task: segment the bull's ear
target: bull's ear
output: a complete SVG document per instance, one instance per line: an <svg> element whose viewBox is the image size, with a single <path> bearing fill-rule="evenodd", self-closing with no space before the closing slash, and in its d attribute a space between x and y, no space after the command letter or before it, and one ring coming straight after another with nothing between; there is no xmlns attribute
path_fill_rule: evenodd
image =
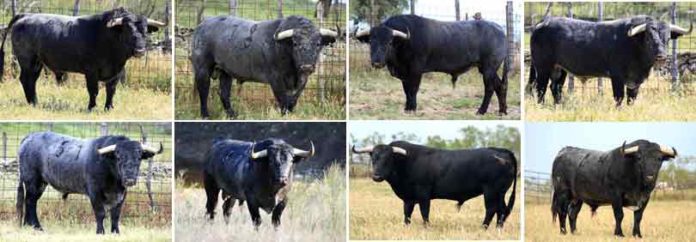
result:
<svg viewBox="0 0 696 242"><path fill-rule="evenodd" d="M322 36L321 39L321 45L324 46L334 43L336 40L336 38L332 36Z"/></svg>
<svg viewBox="0 0 696 242"><path fill-rule="evenodd" d="M355 37L359 40L357 41L359 41L363 43L369 43L370 41L370 35L368 34L364 35Z"/></svg>
<svg viewBox="0 0 696 242"><path fill-rule="evenodd" d="M150 33L157 32L159 29L159 27L150 25L148 25L147 28L147 32Z"/></svg>
<svg viewBox="0 0 696 242"><path fill-rule="evenodd" d="M298 163L306 159L306 158L298 156L294 156L293 159L292 163L293 162L294 163Z"/></svg>

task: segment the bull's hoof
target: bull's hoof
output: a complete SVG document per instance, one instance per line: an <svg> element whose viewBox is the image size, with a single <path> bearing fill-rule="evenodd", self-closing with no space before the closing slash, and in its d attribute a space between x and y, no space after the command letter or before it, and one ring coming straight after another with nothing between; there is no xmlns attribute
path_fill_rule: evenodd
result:
<svg viewBox="0 0 696 242"><path fill-rule="evenodd" d="M104 107L104 111L107 112L111 110L112 108L113 110L113 105L109 105Z"/></svg>
<svg viewBox="0 0 696 242"><path fill-rule="evenodd" d="M238 115L237 114L236 112L232 110L229 110L225 113L227 113L227 118L230 119L236 119Z"/></svg>
<svg viewBox="0 0 696 242"><path fill-rule="evenodd" d="M566 228L561 228L560 230L561 234L565 235L566 233L567 235L567 231Z"/></svg>
<svg viewBox="0 0 696 242"><path fill-rule="evenodd" d="M506 116L507 115L507 111L499 111L498 114L498 116Z"/></svg>
<svg viewBox="0 0 696 242"><path fill-rule="evenodd" d="M485 115L486 111L482 111L480 110L476 112L476 115L481 116Z"/></svg>

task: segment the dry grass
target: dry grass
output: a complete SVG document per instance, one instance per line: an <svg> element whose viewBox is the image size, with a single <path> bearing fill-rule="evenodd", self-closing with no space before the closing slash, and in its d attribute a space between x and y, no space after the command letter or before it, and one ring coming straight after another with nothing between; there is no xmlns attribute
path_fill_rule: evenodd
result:
<svg viewBox="0 0 696 242"><path fill-rule="evenodd" d="M694 87L688 84L683 85L681 92L674 92L670 90L671 84L661 77L652 77L642 85L636 102L628 107L625 102L622 107L616 109L612 94L610 79L603 78L603 95L597 94L597 79L591 79L584 85L576 79L576 90L570 95L567 91L567 82L563 93L563 103L554 107L551 92L547 91L544 104L537 104L536 98L525 94L525 119L531 121L662 121L689 121L696 120L696 98L694 94Z"/></svg>
<svg viewBox="0 0 696 242"><path fill-rule="evenodd" d="M102 235L95 234L96 226L94 223L75 224L68 224L61 222L53 221L41 222L45 232L36 231L31 228L26 227L18 228L17 224L13 221L0 221L0 241L5 241L9 242L14 241L40 241L63 242L73 242L114 241L172 241L170 227L151 227L132 222L123 219L120 226L121 233L117 235L109 233L110 227L108 221L105 225L108 234Z"/></svg>
<svg viewBox="0 0 696 242"><path fill-rule="evenodd" d="M422 219L417 207L412 217L412 224L408 226L403 225L403 203L393 192L386 182L376 183L368 179L360 178L350 178L350 201L349 220L350 239L354 240L359 239L382 240L397 239L420 240L451 239L478 239L497 240L501 239L514 240L520 238L520 191L518 182L517 201L510 216L505 223L505 227L500 233L496 231L494 221L488 230L482 230L481 225L484 215L483 197L479 196L464 203L461 210L457 211L455 201L443 200L435 200L431 201L430 222L430 227L422 227ZM508 201L509 192L504 200Z"/></svg>
<svg viewBox="0 0 696 242"><path fill-rule="evenodd" d="M573 235L561 235L559 231L558 222L552 224L550 207L549 203L527 203L525 207L525 240L530 241L590 241L594 242L603 241L640 241L631 237L633 225L633 214L630 210L624 209L624 217L622 225L622 230L627 237L620 239L613 236L614 222L613 212L610 206L599 207L596 218L591 219L589 207L584 206L578 217L577 233ZM692 241L696 236L696 232L693 228L693 224L696 220L696 201L651 201L645 210L641 226L641 230L644 241Z"/></svg>
<svg viewBox="0 0 696 242"><path fill-rule="evenodd" d="M519 75L509 76L507 103L508 107L508 115L502 117L497 114L498 108L498 101L494 94L486 115L480 116L475 114L482 101L484 91L483 82L480 75L476 70L472 70L460 76L456 84L456 88L452 88L450 76L440 73L429 73L424 75L418 95L418 109L416 114L407 114L403 111L405 100L401 81L393 77L385 70L366 69L366 71L351 71L350 76L350 113L351 119L493 119L520 119L520 84Z"/></svg>
<svg viewBox="0 0 696 242"><path fill-rule="evenodd" d="M236 204L232 211L229 224L224 223L221 206L222 201L218 202L217 215L214 221L209 221L205 216L205 208L206 196L203 188L192 188L184 187L182 182L178 183L175 195L176 217L176 223L175 236L178 241L345 241L345 198L346 194L345 179L345 170L333 166L328 172L324 179L312 182L303 182L295 181L289 195L289 202L284 211L279 229L275 230L271 223L271 216L260 210L262 223L257 232L254 229L246 206L240 206Z"/></svg>

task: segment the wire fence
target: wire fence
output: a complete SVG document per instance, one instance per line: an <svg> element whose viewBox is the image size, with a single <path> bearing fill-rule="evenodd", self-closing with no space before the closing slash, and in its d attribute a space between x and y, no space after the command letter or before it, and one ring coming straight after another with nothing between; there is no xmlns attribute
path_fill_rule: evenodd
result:
<svg viewBox="0 0 696 242"><path fill-rule="evenodd" d="M147 46L147 54L141 58L131 58L126 64L126 76L121 82L130 87L146 88L169 92L171 88L171 38L169 25L171 13L171 1L167 0L91 0L87 1L65 0L40 1L35 0L1 0L0 5L0 23L3 27L3 33L14 14L25 13L46 13L73 16L80 16L98 14L115 8L122 7L136 14L145 16L168 24L156 32L151 33ZM19 80L19 66L12 55L11 42L8 37L5 63L11 63L9 70L5 71L5 79ZM83 83L84 79L83 74L68 74L68 82ZM55 81L53 73L45 68L41 80Z"/></svg>
<svg viewBox="0 0 696 242"><path fill-rule="evenodd" d="M519 73L519 69L520 38L522 31L519 24L522 19L522 6L521 2L501 2L497 5L498 9L492 10L489 8L480 8L475 6L480 4L469 1L449 0L442 0L432 1L432 0L420 5L417 1L414 8L404 9L403 14L413 14L427 18L443 21L464 21L478 19L488 20L500 24L508 37L510 69L510 74ZM362 72L371 70L369 45L362 43L352 37L349 41L349 61L351 72ZM380 16L379 6L373 1L374 6L368 6L367 12L374 13L369 16L361 17L355 12L351 15L350 26L351 37L360 30L369 28L371 20L375 22L371 25L376 25L390 16Z"/></svg>
<svg viewBox="0 0 696 242"><path fill-rule="evenodd" d="M322 49L315 73L311 75L300 99L306 102L333 103L345 103L345 84L346 80L345 71L345 22L346 0L322 0L318 1L306 0L210 0L201 1L184 0L176 2L176 24L175 28L176 48L175 68L176 82L176 98L185 101L177 103L177 109L188 110L199 110L198 97L194 95L193 69L189 60L192 34L196 26L206 18L225 15L231 15L246 19L257 21L270 20L293 15L303 16L309 19L319 28L331 29L339 33L336 42ZM244 83L243 88L239 84L233 85L232 99L240 99L244 103L256 106L275 107L275 100L269 85L254 83ZM219 93L219 82L211 81L211 93ZM217 97L209 96L209 102L216 103Z"/></svg>
<svg viewBox="0 0 696 242"><path fill-rule="evenodd" d="M696 180L688 178L684 179L678 179L674 178L673 174L665 174L666 172L662 171L660 176L665 176L670 178L658 181L651 195L651 200L689 200L694 198L694 189L696 189ZM524 170L524 180L525 198L526 202L543 203L550 203L553 189L550 173L530 170Z"/></svg>
<svg viewBox="0 0 696 242"><path fill-rule="evenodd" d="M172 169L171 156L172 152L171 123L1 123L0 128L1 137L0 144L0 219L16 218L15 208L18 180L18 170L17 153L21 140L31 132L49 131L84 139L96 138L105 135L124 135L133 140L145 141L151 144L163 143L163 154L153 156L152 162L145 160L141 163L139 180L135 186L128 189L127 199L122 211L122 217L144 219L163 224L170 220L171 210L171 186ZM92 210L87 196L76 194L69 195L64 201L61 194L49 185L39 201L39 210L49 207L54 208L69 204L80 209L69 211L56 210L48 212L43 209L42 213L56 213L58 217L78 216L82 218L93 218Z"/></svg>
<svg viewBox="0 0 696 242"><path fill-rule="evenodd" d="M674 23L688 29L694 18L694 2L639 2L635 3L621 2L557 2L553 3L543 2L526 2L525 6L524 21L524 61L526 66L530 66L529 40L533 26L540 22L545 16L568 17L589 21L607 21L641 15L647 15L670 23ZM696 40L696 33L692 33L679 38L675 41L669 41L668 60L665 65L653 67L653 75L659 78L648 78L645 82L655 82L641 88L641 92L646 91L661 92L679 89L689 94L696 92L696 88L691 83L696 80ZM590 78L597 81L595 85L587 85L585 81L581 79L582 85L577 85L573 76L569 73L566 86L570 93L579 88L584 92L586 88L601 93L610 92L611 85L606 83L609 78ZM653 79L657 81L649 81Z"/></svg>

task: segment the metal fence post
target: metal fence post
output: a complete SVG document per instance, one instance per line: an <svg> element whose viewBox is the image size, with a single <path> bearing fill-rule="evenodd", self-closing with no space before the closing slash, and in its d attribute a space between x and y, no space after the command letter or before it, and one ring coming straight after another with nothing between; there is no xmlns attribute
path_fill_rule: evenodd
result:
<svg viewBox="0 0 696 242"><path fill-rule="evenodd" d="M603 4L600 0L600 2L598 2L598 21L603 21ZM601 95L603 94L603 81L601 77L599 79L598 77L597 88L598 94Z"/></svg>
<svg viewBox="0 0 696 242"><path fill-rule="evenodd" d="M504 65L510 66L511 59L514 54L514 46L515 42L514 41L513 30L514 26L513 7L513 1L507 1L506 6L506 34L508 46L507 53L507 57ZM503 73L504 79L508 79L504 77L506 77L513 68L509 68L507 72Z"/></svg>
<svg viewBox="0 0 696 242"><path fill-rule="evenodd" d="M677 59L678 55L677 51L678 43L677 39L673 39L672 42L672 57L670 61L671 63L671 68L670 68L672 79L671 78L672 84L672 91L678 91L680 84ZM671 22L672 24L676 24L677 14L676 6L676 2L672 2L671 9Z"/></svg>
<svg viewBox="0 0 696 242"><path fill-rule="evenodd" d="M146 180L146 185L148 197L150 202L149 203L151 210L152 211L156 211L157 209L153 196L151 187L152 185L152 178L153 158L151 157L147 159L148 165ZM143 144L147 144L147 135L144 129L142 124L138 127L140 128L141 136L141 143Z"/></svg>
<svg viewBox="0 0 696 242"><path fill-rule="evenodd" d="M573 93L574 89L574 75L570 73L569 72L567 76L568 80L568 92L569 94ZM573 17L572 7L572 3L568 2L570 3L567 3L567 17L572 19Z"/></svg>
<svg viewBox="0 0 696 242"><path fill-rule="evenodd" d="M324 63L324 56L320 52L319 56L317 73L319 89L318 94L320 102L323 105L325 101L325 87L326 81L323 75L325 73L324 69L324 65L321 63ZM324 9L324 4L320 1L318 1L316 6L317 16L319 23L319 27L322 27L324 23L324 13L329 11L329 9ZM323 0L326 1L332 1L330 0Z"/></svg>
<svg viewBox="0 0 696 242"><path fill-rule="evenodd" d="M101 123L100 126L100 134L101 136L105 136L108 135L109 131L108 133L108 127L107 123Z"/></svg>
<svg viewBox="0 0 696 242"><path fill-rule="evenodd" d="M237 15L237 0L229 0L229 11L230 15L235 16Z"/></svg>
<svg viewBox="0 0 696 242"><path fill-rule="evenodd" d="M283 11L282 13L283 5L283 0L277 0L277 14L278 18L283 18Z"/></svg>

